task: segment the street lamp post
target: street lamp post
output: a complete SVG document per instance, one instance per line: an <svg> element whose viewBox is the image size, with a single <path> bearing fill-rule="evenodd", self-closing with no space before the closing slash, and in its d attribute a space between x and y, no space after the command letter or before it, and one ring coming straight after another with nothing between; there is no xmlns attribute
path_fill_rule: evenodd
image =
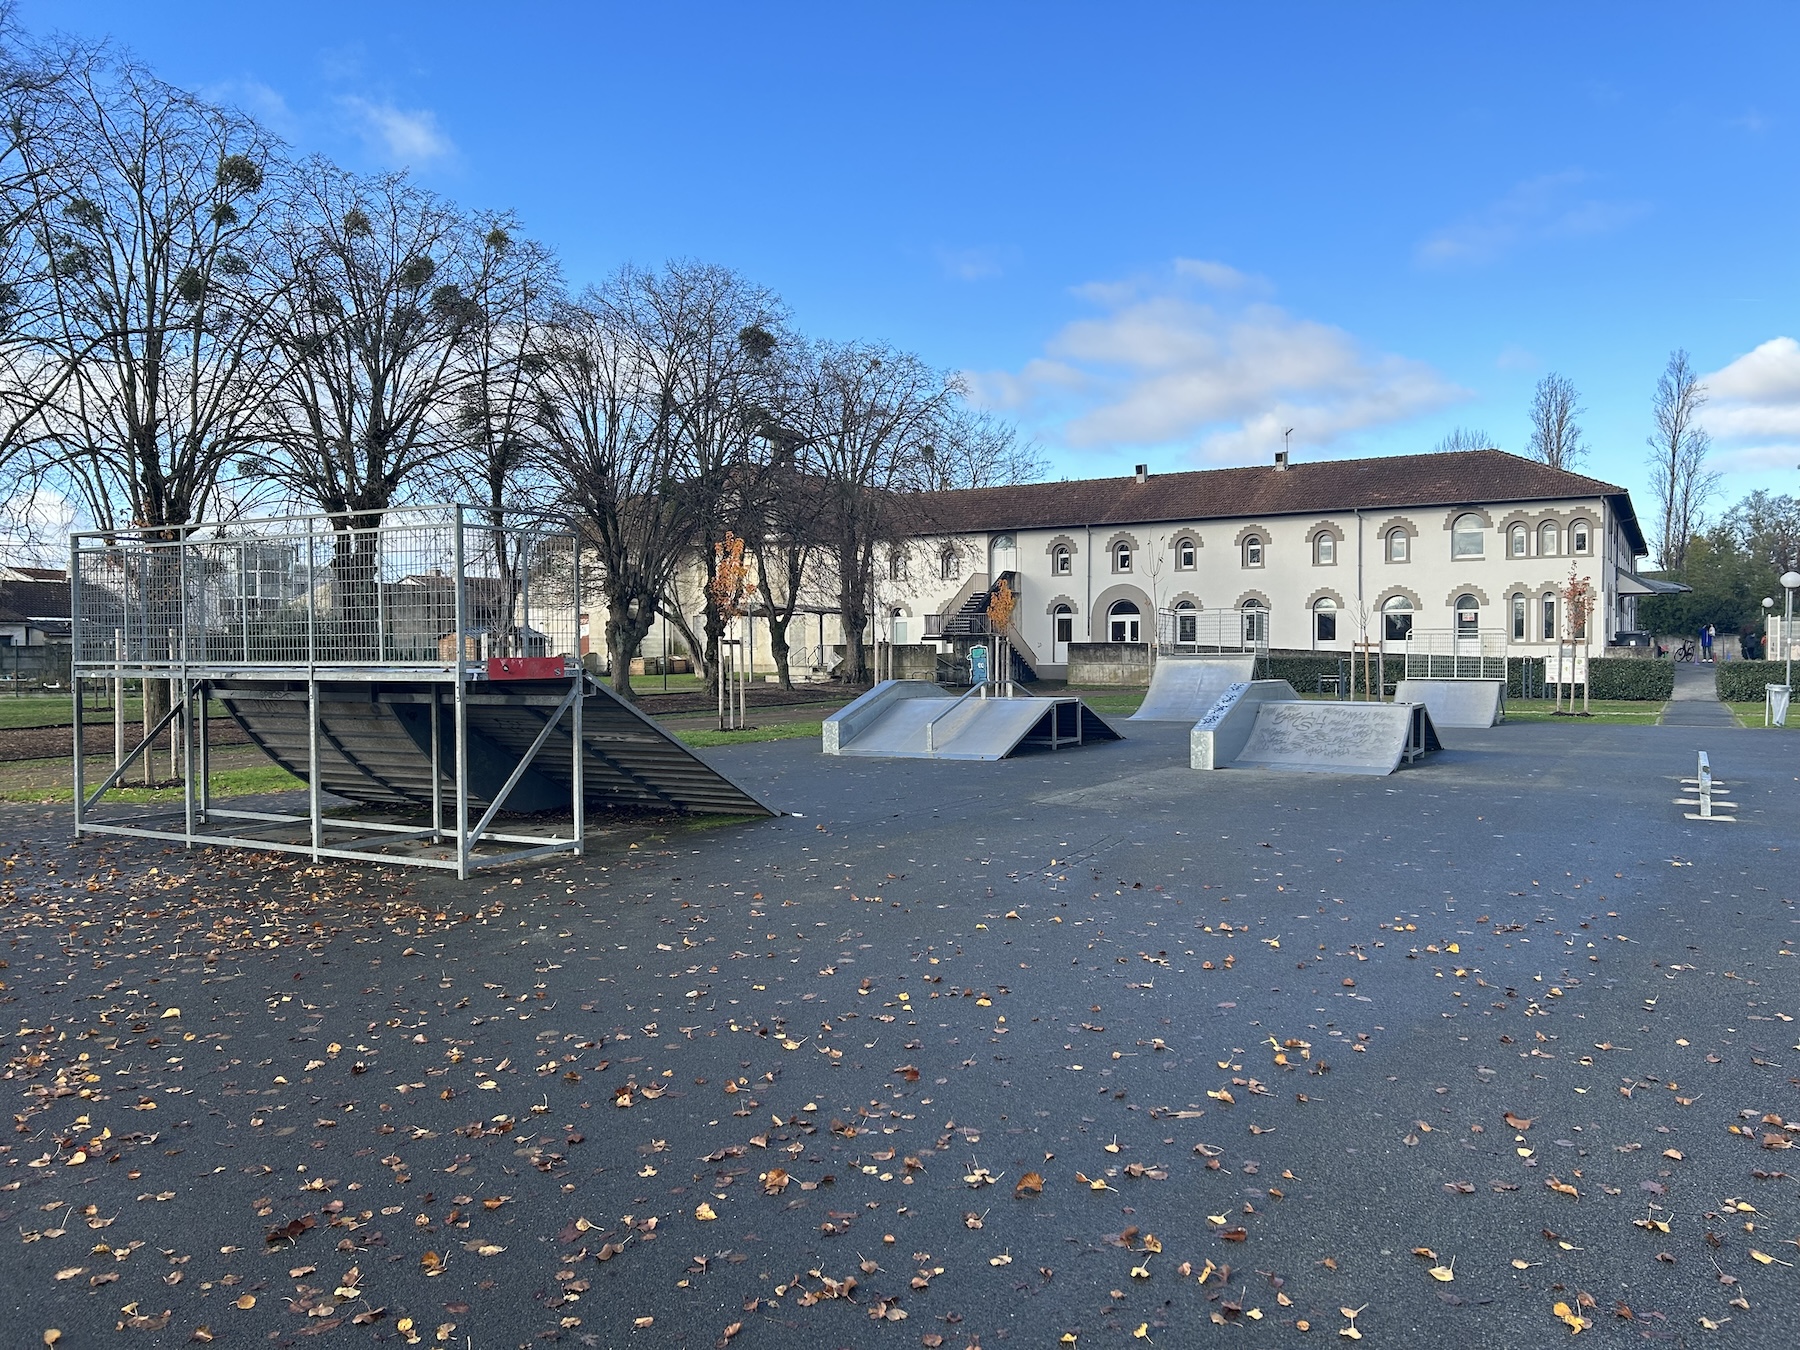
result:
<svg viewBox="0 0 1800 1350"><path fill-rule="evenodd" d="M1793 637L1792 632L1794 593L1800 586L1800 570L1790 569L1782 574L1779 580L1785 591L1785 608L1782 634L1785 662L1784 682L1791 691L1792 679Z"/></svg>

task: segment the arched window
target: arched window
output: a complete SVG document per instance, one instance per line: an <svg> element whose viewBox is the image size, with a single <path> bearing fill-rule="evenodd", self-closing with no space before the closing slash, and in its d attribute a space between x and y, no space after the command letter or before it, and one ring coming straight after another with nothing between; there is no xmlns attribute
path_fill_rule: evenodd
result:
<svg viewBox="0 0 1800 1350"><path fill-rule="evenodd" d="M1528 552L1528 534L1525 526L1521 524L1516 524L1509 530L1509 549L1512 557L1519 558L1527 557Z"/></svg>
<svg viewBox="0 0 1800 1350"><path fill-rule="evenodd" d="M1245 601L1241 610L1245 643L1253 647L1266 648L1268 641L1268 626L1269 614L1267 608L1261 600L1253 597Z"/></svg>
<svg viewBox="0 0 1800 1350"><path fill-rule="evenodd" d="M1072 571L1072 553L1068 546L1059 545L1055 549L1052 556L1053 560L1053 574L1058 575L1069 575Z"/></svg>
<svg viewBox="0 0 1800 1350"><path fill-rule="evenodd" d="M1407 561L1409 556L1409 536L1404 528L1395 528L1387 535L1387 557L1390 562L1403 563Z"/></svg>
<svg viewBox="0 0 1800 1350"><path fill-rule="evenodd" d="M1545 522L1539 528L1539 556L1554 556L1560 552L1559 546L1559 531L1557 525L1553 522Z"/></svg>
<svg viewBox="0 0 1800 1350"><path fill-rule="evenodd" d="M1526 598L1523 593L1514 593L1510 599L1510 628L1512 640L1519 642L1526 640L1527 634L1527 607Z"/></svg>
<svg viewBox="0 0 1800 1350"><path fill-rule="evenodd" d="M1141 613L1139 607L1131 600L1121 600L1114 603L1108 611L1108 640L1117 643L1135 643L1141 640Z"/></svg>
<svg viewBox="0 0 1800 1350"><path fill-rule="evenodd" d="M1454 606L1455 623L1454 632L1457 637L1474 637L1479 631L1479 603L1474 595L1466 593L1457 597Z"/></svg>
<svg viewBox="0 0 1800 1350"><path fill-rule="evenodd" d="M1132 549L1128 543L1122 542L1114 547L1114 561L1115 571L1121 573L1129 573L1132 569Z"/></svg>
<svg viewBox="0 0 1800 1350"><path fill-rule="evenodd" d="M1187 571L1197 570L1197 547L1195 542L1192 538L1184 537L1177 542L1176 549L1176 570Z"/></svg>
<svg viewBox="0 0 1800 1350"><path fill-rule="evenodd" d="M1557 636L1557 596L1552 592L1547 592L1541 598L1541 636L1544 641L1554 641Z"/></svg>
<svg viewBox="0 0 1800 1350"><path fill-rule="evenodd" d="M1382 606L1384 640L1391 642L1403 642L1411 635L1414 615L1412 601L1403 595L1389 598Z"/></svg>
<svg viewBox="0 0 1800 1350"><path fill-rule="evenodd" d="M1577 521L1571 526L1570 535L1570 548L1572 553L1580 555L1589 553L1590 541L1589 527L1586 521Z"/></svg>
<svg viewBox="0 0 1800 1350"><path fill-rule="evenodd" d="M1176 603L1174 610L1177 643L1191 645L1197 643L1197 612L1194 603L1188 600L1183 600Z"/></svg>
<svg viewBox="0 0 1800 1350"><path fill-rule="evenodd" d="M1466 513L1457 517L1452 527L1452 554L1454 558L1478 558L1483 556L1484 548L1482 519L1474 513Z"/></svg>
<svg viewBox="0 0 1800 1350"><path fill-rule="evenodd" d="M903 581L907 579L908 574L906 553L902 550L896 550L889 555L889 570L890 580L897 581Z"/></svg>
<svg viewBox="0 0 1800 1350"><path fill-rule="evenodd" d="M1247 568L1261 568L1264 564L1264 540L1258 535L1252 534L1245 538L1243 544L1243 566Z"/></svg>
<svg viewBox="0 0 1800 1350"><path fill-rule="evenodd" d="M1314 565L1333 565L1335 561L1335 537L1327 531L1320 531L1313 539Z"/></svg>
<svg viewBox="0 0 1800 1350"><path fill-rule="evenodd" d="M1337 641L1337 602L1329 597L1322 597L1316 601L1313 607L1314 615L1314 635L1316 643L1328 643Z"/></svg>
<svg viewBox="0 0 1800 1350"><path fill-rule="evenodd" d="M959 553L952 549L943 551L940 560L940 575L942 580L957 580L960 576L961 558Z"/></svg>
<svg viewBox="0 0 1800 1350"><path fill-rule="evenodd" d="M895 645L907 645L910 640L910 624L902 609L893 607L890 612L890 621L889 640Z"/></svg>

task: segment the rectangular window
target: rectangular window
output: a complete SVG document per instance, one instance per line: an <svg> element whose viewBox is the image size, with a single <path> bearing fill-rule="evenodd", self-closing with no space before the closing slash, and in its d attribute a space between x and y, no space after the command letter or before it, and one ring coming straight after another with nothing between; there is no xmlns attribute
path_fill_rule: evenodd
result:
<svg viewBox="0 0 1800 1350"><path fill-rule="evenodd" d="M1332 611L1316 611L1316 634L1318 642L1334 642L1336 638L1336 626L1337 614Z"/></svg>
<svg viewBox="0 0 1800 1350"><path fill-rule="evenodd" d="M1192 644L1197 641L1197 616L1192 613L1184 612L1177 615L1177 643Z"/></svg>
<svg viewBox="0 0 1800 1350"><path fill-rule="evenodd" d="M1542 638L1547 641L1553 640L1557 637L1556 624L1556 598L1551 595L1545 595L1542 599Z"/></svg>
<svg viewBox="0 0 1800 1350"><path fill-rule="evenodd" d="M1405 642L1410 635L1413 622L1413 614L1409 611L1384 613L1384 639L1389 642Z"/></svg>
<svg viewBox="0 0 1800 1350"><path fill-rule="evenodd" d="M1190 541L1184 539L1178 547L1177 565L1180 570L1194 570L1196 566L1196 552L1195 545Z"/></svg>
<svg viewBox="0 0 1800 1350"><path fill-rule="evenodd" d="M1527 634L1527 609L1525 597L1521 595L1514 595L1511 604L1511 632L1514 641L1525 641Z"/></svg>
<svg viewBox="0 0 1800 1350"><path fill-rule="evenodd" d="M1056 618L1056 624L1055 641L1064 644L1069 643L1072 639L1072 616L1063 615Z"/></svg>

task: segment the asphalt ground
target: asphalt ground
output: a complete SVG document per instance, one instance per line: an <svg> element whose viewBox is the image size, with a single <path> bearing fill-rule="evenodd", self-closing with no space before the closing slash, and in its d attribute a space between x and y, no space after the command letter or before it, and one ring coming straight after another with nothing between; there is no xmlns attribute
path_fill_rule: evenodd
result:
<svg viewBox="0 0 1800 1350"><path fill-rule="evenodd" d="M600 834L583 862L474 880L69 839L65 809L5 807L4 1046L14 1131L0 1151L7 1345L275 1343L496 1346L1022 1346L1232 1343L1508 1347L1584 1343L1781 1347L1800 1345L1799 1018L1800 763L1782 739L1739 729L1538 724L1444 733L1450 749L1388 779L1186 771L1184 728L1131 727L1130 741L991 764L825 759L805 740L736 747L707 755L792 816L749 824L622 823ZM1737 821L1689 822L1672 802L1702 747L1729 788Z"/></svg>

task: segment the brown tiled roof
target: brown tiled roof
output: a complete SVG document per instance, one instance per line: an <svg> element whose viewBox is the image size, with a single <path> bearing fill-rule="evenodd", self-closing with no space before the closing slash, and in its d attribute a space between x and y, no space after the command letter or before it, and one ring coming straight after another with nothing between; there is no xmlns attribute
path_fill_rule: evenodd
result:
<svg viewBox="0 0 1800 1350"><path fill-rule="evenodd" d="M1643 538L1625 488L1498 450L1486 449L1293 464L1285 470L1267 466L1152 474L1141 484L1129 476L921 494L912 504L935 530L949 533L1237 518L1256 518L1350 510L1464 505L1601 496L1610 497L1636 549L1643 553Z"/></svg>
<svg viewBox="0 0 1800 1350"><path fill-rule="evenodd" d="M36 620L53 619L68 620L70 616L70 587L66 580L53 581L0 581L0 604Z"/></svg>

